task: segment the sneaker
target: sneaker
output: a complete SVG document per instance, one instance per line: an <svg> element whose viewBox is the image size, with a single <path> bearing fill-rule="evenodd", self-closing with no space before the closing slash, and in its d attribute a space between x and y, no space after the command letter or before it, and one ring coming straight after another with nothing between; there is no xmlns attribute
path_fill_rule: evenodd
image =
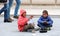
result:
<svg viewBox="0 0 60 36"><path fill-rule="evenodd" d="M5 19L4 22L13 22L9 19Z"/></svg>
<svg viewBox="0 0 60 36"><path fill-rule="evenodd" d="M9 20L14 21L12 18L9 18Z"/></svg>
<svg viewBox="0 0 60 36"><path fill-rule="evenodd" d="M48 31L45 29L46 28L42 29L38 32L42 33L46 33Z"/></svg>
<svg viewBox="0 0 60 36"><path fill-rule="evenodd" d="M40 33L47 33L47 31L42 31L44 30L40 31Z"/></svg>
<svg viewBox="0 0 60 36"><path fill-rule="evenodd" d="M18 16L14 16L15 19L18 19Z"/></svg>

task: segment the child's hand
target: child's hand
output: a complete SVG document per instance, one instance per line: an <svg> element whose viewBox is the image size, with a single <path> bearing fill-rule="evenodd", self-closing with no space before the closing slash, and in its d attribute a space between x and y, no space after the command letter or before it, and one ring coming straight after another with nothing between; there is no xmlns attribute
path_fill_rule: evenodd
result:
<svg viewBox="0 0 60 36"><path fill-rule="evenodd" d="M30 16L29 19L32 19L33 17L34 16Z"/></svg>
<svg viewBox="0 0 60 36"><path fill-rule="evenodd" d="M48 24L45 20L44 24Z"/></svg>

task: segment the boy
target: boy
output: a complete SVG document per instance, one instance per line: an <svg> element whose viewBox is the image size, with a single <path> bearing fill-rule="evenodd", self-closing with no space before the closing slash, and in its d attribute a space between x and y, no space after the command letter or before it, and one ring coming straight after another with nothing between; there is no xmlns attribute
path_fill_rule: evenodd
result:
<svg viewBox="0 0 60 36"><path fill-rule="evenodd" d="M48 11L46 10L44 10L42 15L39 19L38 22L38 26L41 27L41 31L39 32L42 32L42 30L47 30L47 27L52 27L53 21L48 14ZM48 31L43 31L46 32Z"/></svg>

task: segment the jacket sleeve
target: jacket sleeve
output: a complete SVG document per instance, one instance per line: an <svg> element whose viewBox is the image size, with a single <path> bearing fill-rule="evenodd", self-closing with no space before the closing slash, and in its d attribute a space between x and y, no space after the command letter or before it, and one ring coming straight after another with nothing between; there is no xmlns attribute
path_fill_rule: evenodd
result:
<svg viewBox="0 0 60 36"><path fill-rule="evenodd" d="M24 20L20 19L18 21L18 25L22 25L22 26L26 24L28 20L29 19Z"/></svg>
<svg viewBox="0 0 60 36"><path fill-rule="evenodd" d="M48 19L49 21L47 23L52 25L53 24L53 20L49 17Z"/></svg>
<svg viewBox="0 0 60 36"><path fill-rule="evenodd" d="M42 20L44 18L40 17L38 21L38 24L43 23L45 22Z"/></svg>

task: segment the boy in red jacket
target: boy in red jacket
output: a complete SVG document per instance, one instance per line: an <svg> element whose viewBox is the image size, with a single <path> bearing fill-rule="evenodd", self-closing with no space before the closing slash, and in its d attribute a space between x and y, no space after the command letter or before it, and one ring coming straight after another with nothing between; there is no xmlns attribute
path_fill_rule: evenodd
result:
<svg viewBox="0 0 60 36"><path fill-rule="evenodd" d="M27 22L33 17L27 18L26 17L26 11L22 9L20 11L20 15L18 19L18 28L20 32L27 31L30 29L34 29L34 26L30 25L27 24ZM31 26L32 26L32 27L31 28Z"/></svg>

